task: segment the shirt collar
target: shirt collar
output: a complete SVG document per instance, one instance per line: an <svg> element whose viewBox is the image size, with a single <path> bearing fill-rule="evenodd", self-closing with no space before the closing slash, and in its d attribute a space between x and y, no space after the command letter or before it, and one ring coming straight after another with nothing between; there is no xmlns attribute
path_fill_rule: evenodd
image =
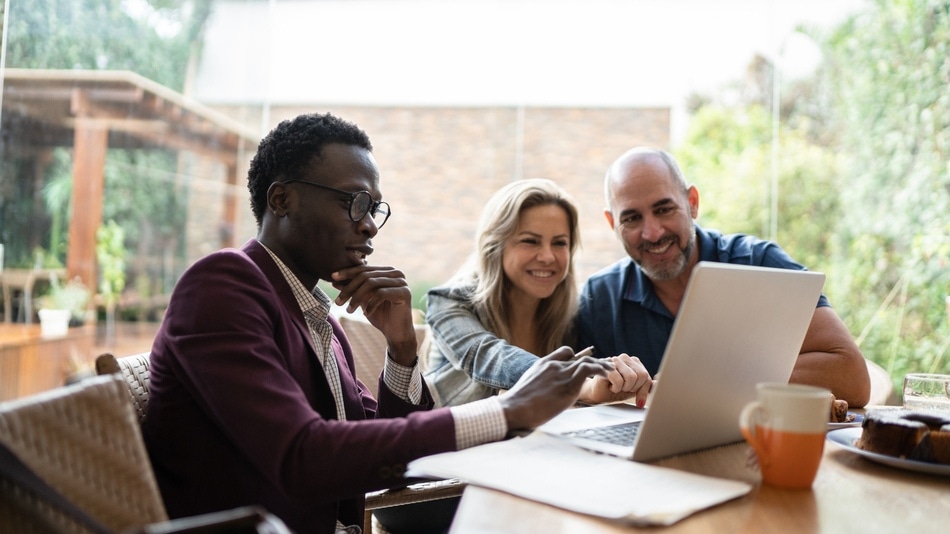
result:
<svg viewBox="0 0 950 534"><path fill-rule="evenodd" d="M330 310L330 297L316 284L312 290L308 290L294 273L285 265L279 257L275 254L265 245L262 242L261 245L275 262L286 281L287 281L298 304L305 317L311 316L320 320L326 320Z"/></svg>
<svg viewBox="0 0 950 534"><path fill-rule="evenodd" d="M629 256L625 259L628 262L624 269L623 291L623 299L638 303L644 307L657 312L669 314L669 312L656 295L651 282L633 260ZM716 256L712 237L697 224L693 223L696 234L696 244L700 250L700 260L714 261Z"/></svg>
<svg viewBox="0 0 950 534"><path fill-rule="evenodd" d="M696 232L696 243L699 248L699 261L719 261L717 257L717 249L714 237L710 232L705 230L698 225L694 224Z"/></svg>

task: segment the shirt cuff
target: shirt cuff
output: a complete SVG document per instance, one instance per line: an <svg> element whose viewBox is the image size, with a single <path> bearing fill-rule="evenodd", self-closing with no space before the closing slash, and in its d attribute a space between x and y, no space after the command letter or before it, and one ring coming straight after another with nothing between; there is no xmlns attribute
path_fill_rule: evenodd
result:
<svg viewBox="0 0 950 534"><path fill-rule="evenodd" d="M508 427L503 408L496 395L488 398L449 408L455 421L457 450L460 450L482 444L501 440L507 435Z"/></svg>
<svg viewBox="0 0 950 534"><path fill-rule="evenodd" d="M422 401L422 380L418 357L416 363L411 367L404 366L394 361L389 355L387 349L385 363L383 373L383 380L385 385L395 394L404 401L417 405Z"/></svg>

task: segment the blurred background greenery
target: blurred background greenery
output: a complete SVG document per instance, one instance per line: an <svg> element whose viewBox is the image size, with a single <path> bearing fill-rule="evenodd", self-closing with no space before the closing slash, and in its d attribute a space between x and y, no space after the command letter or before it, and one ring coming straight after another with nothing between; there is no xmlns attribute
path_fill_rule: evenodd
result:
<svg viewBox="0 0 950 534"><path fill-rule="evenodd" d="M759 57L751 62L745 77L708 94L691 95L689 127L684 139L672 147L688 178L699 186L702 195L700 223L727 232L744 232L774 238L797 260L828 275L828 296L857 339L866 356L883 366L896 381L907 371L950 372L950 323L946 301L950 288L950 0L869 0L863 9L830 31L800 30L817 43L823 56L819 69L810 75L781 81L781 92L773 91L774 64ZM167 20L177 21L183 30L167 35L141 20L126 16L121 0L45 0L40 3L13 0L5 32L7 66L42 68L97 68L104 45L110 47L108 69L129 69L181 92L213 4L212 0L143 0ZM129 255L129 285L144 294L167 293L175 281L147 276L149 266L162 261L159 251L181 248L188 189L161 185L163 173L175 171L174 155L130 150L112 153L107 164L103 220L118 223ZM30 225L17 181L0 178L0 242L7 243L7 265L63 262L71 183L68 152L56 151L41 195L51 222L42 250L17 250L15 234ZM3 158L0 177L18 175L17 160ZM412 289L419 309L430 284L415 282ZM783 191L774 212L767 207L775 184ZM143 168L156 179L142 179ZM100 33L107 20L108 40Z"/></svg>
<svg viewBox="0 0 950 534"><path fill-rule="evenodd" d="M768 87L755 87L755 80L771 80L770 64L752 64L747 82L729 94L744 96L726 106L715 96L696 96L688 137L674 150L686 173L701 190L701 221L708 226L769 236L769 216L761 200L768 195L768 183L764 180L774 163L781 191L775 240L808 267L828 274L828 297L854 333L864 354L884 367L897 383L905 372L950 372L950 323L946 301L950 289L950 1L913 0L897 2L878 0L831 32L811 35L825 56L818 73L784 89L781 102L773 102ZM773 142L780 144L782 159L772 161Z"/></svg>

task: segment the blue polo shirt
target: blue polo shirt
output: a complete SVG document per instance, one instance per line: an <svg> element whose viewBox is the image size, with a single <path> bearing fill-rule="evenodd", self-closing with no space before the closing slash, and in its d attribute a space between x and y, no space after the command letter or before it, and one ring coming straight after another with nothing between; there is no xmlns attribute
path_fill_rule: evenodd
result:
<svg viewBox="0 0 950 534"><path fill-rule="evenodd" d="M636 264L628 256L591 276L585 284L581 293L576 324L577 350L593 345L597 356L604 357L625 353L639 358L651 375L656 375L672 329L675 317L663 304L654 292L652 284ZM775 243L744 234L724 235L716 230L707 230L695 225L700 261L718 262L800 270L806 270ZM816 306L830 306L823 293Z"/></svg>

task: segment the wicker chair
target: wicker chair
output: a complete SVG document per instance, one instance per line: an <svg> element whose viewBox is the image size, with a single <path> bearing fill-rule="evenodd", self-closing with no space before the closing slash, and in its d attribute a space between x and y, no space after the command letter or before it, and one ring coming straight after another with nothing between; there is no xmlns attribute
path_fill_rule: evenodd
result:
<svg viewBox="0 0 950 534"><path fill-rule="evenodd" d="M168 520L124 382L113 377L95 377L79 383L3 404L0 408L0 438L23 462L68 500L115 532ZM84 532L82 526L72 521L68 516L48 507L33 494L3 481L0 515L6 525L17 525L10 531Z"/></svg>
<svg viewBox="0 0 950 534"><path fill-rule="evenodd" d="M169 521L154 476L124 381L114 376L100 376L36 395L0 404L0 439L9 451L56 494L66 500L69 506L56 505L55 495L47 494L39 485L27 483L25 478L15 476L12 463L0 478L0 531L22 533L86 533L98 528L114 532L220 532L223 526L231 527L235 533L242 527L250 531L264 523L274 533L289 532L281 521L256 506ZM86 523L66 510L72 505L96 524Z"/></svg>
<svg viewBox="0 0 950 534"><path fill-rule="evenodd" d="M145 420L149 391L149 368L150 364L149 351L117 359L112 353L104 353L95 360L96 371L98 375L121 373L123 379L128 387L132 402L138 417L139 424Z"/></svg>
<svg viewBox="0 0 950 534"><path fill-rule="evenodd" d="M871 360L866 359L871 385L871 391L868 403L868 406L889 404L894 402L893 393L894 386L890 377L885 369Z"/></svg>
<svg viewBox="0 0 950 534"><path fill-rule="evenodd" d="M382 333L373 326L364 318L356 316L344 315L339 318L340 324L344 331L353 351L357 377L361 381L370 389L374 396L378 394L377 388L379 376L383 369L387 343ZM420 357L420 364L424 373L430 340L428 324L418 324L414 326L418 345L418 353Z"/></svg>
<svg viewBox="0 0 950 534"><path fill-rule="evenodd" d="M464 490L465 484L457 480L440 480L415 484L399 489L375 491L367 493L363 532L369 534L375 532L371 512L375 509L460 496ZM149 389L149 352L118 358L109 353L105 353L96 358L96 370L99 375L120 373L125 384L127 393L132 399L140 422L144 419L147 406ZM385 341L383 341L382 348L375 353L379 360L385 351ZM378 525L375 531L380 532ZM373 328L373 332L380 334ZM372 384L377 384L373 379Z"/></svg>

